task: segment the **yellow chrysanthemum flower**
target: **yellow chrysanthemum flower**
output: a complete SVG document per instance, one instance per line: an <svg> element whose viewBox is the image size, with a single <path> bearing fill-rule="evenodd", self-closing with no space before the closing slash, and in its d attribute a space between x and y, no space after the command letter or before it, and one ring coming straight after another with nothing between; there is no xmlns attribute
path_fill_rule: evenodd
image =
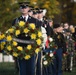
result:
<svg viewBox="0 0 76 75"><path fill-rule="evenodd" d="M31 45L27 45L27 49L29 50L33 47Z"/></svg>
<svg viewBox="0 0 76 75"><path fill-rule="evenodd" d="M11 51L12 50L11 46L7 46L7 50Z"/></svg>
<svg viewBox="0 0 76 75"><path fill-rule="evenodd" d="M8 31L11 33L15 32L14 31L13 27L12 29L11 27Z"/></svg>
<svg viewBox="0 0 76 75"><path fill-rule="evenodd" d="M27 55L23 58L27 60L31 58L31 56L29 55Z"/></svg>
<svg viewBox="0 0 76 75"><path fill-rule="evenodd" d="M29 26L33 29L35 29L35 24L34 23L30 23Z"/></svg>
<svg viewBox="0 0 76 75"><path fill-rule="evenodd" d="M7 41L11 41L12 39L12 38L9 34L6 38Z"/></svg>
<svg viewBox="0 0 76 75"><path fill-rule="evenodd" d="M4 48L4 45L1 44L1 50L5 49Z"/></svg>
<svg viewBox="0 0 76 75"><path fill-rule="evenodd" d="M6 35L2 34L2 38L5 38L5 36Z"/></svg>
<svg viewBox="0 0 76 75"><path fill-rule="evenodd" d="M1 40L6 36L4 34L0 34L0 40Z"/></svg>
<svg viewBox="0 0 76 75"><path fill-rule="evenodd" d="M35 51L36 54L38 54L40 50L38 47Z"/></svg>
<svg viewBox="0 0 76 75"><path fill-rule="evenodd" d="M5 42L0 43L3 45L4 45L7 43Z"/></svg>
<svg viewBox="0 0 76 75"><path fill-rule="evenodd" d="M24 21L20 21L19 24L19 26L23 27L25 24L25 22Z"/></svg>
<svg viewBox="0 0 76 75"><path fill-rule="evenodd" d="M31 39L36 39L36 34L31 34Z"/></svg>
<svg viewBox="0 0 76 75"><path fill-rule="evenodd" d="M39 30L38 35L39 38L40 36L41 38L42 34Z"/></svg>
<svg viewBox="0 0 76 75"><path fill-rule="evenodd" d="M18 53L14 52L13 51L13 56L16 57L18 56Z"/></svg>
<svg viewBox="0 0 76 75"><path fill-rule="evenodd" d="M39 39L36 40L37 44L37 45L41 45L41 40Z"/></svg>
<svg viewBox="0 0 76 75"><path fill-rule="evenodd" d="M20 33L20 30L16 30L15 34L16 34L17 37Z"/></svg>
<svg viewBox="0 0 76 75"><path fill-rule="evenodd" d="M0 35L0 41L2 38L1 33Z"/></svg>
<svg viewBox="0 0 76 75"><path fill-rule="evenodd" d="M23 50L23 47L19 46L16 48L21 51Z"/></svg>
<svg viewBox="0 0 76 75"><path fill-rule="evenodd" d="M2 51L4 48L5 42L1 42L0 47Z"/></svg>
<svg viewBox="0 0 76 75"><path fill-rule="evenodd" d="M24 30L24 33L28 33L29 31L26 27Z"/></svg>
<svg viewBox="0 0 76 75"><path fill-rule="evenodd" d="M17 46L18 43L15 41L13 41L13 46Z"/></svg>

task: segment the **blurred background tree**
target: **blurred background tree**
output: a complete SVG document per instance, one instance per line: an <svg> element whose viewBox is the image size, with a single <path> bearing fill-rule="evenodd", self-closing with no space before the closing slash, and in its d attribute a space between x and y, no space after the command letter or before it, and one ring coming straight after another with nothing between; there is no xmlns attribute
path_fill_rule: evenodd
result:
<svg viewBox="0 0 76 75"><path fill-rule="evenodd" d="M76 25L76 0L62 0L64 1L58 0L60 2L61 10L61 22L64 22L62 23L67 22L70 24Z"/></svg>
<svg viewBox="0 0 76 75"><path fill-rule="evenodd" d="M9 27L11 26L11 23L14 17L18 15L17 11L17 7L18 7L16 4L16 0L0 0L0 31L4 31ZM16 12L16 13L15 14L15 12Z"/></svg>
<svg viewBox="0 0 76 75"><path fill-rule="evenodd" d="M54 14L58 14L60 12L58 6L59 5L58 1L54 0L0 0L0 12L1 10L0 15L0 31L4 32L6 30L10 27L12 22L14 18L18 17L20 15L19 10L18 2L26 1L30 1L31 2L31 6L32 5L35 7L39 7L40 8L41 7L47 9L47 14L45 14L49 17L54 18Z"/></svg>
<svg viewBox="0 0 76 75"><path fill-rule="evenodd" d="M71 2L71 0L0 0L0 31L4 32L5 31L10 27L12 22L14 18L18 17L20 15L18 2L27 1L29 1L31 4L32 5L35 7L44 8L47 10L46 16L48 17L46 18L53 18L54 22L59 22L57 23L62 22L67 22L65 21L72 23L74 23L75 26L76 22L76 6L75 2Z"/></svg>
<svg viewBox="0 0 76 75"><path fill-rule="evenodd" d="M37 0L30 0L32 4L34 4L35 7L44 8L48 11L47 12L46 16L50 18L54 18L55 13L56 14L59 14L60 13L60 9L58 8L59 6L59 2L56 0L39 0L41 1Z"/></svg>

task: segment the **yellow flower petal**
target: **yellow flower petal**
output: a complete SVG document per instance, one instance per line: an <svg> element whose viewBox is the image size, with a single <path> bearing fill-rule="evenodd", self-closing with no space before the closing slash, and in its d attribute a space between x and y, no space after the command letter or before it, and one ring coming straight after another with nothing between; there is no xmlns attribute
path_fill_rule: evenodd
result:
<svg viewBox="0 0 76 75"><path fill-rule="evenodd" d="M18 56L18 53L14 52L13 51L13 56L16 57Z"/></svg>
<svg viewBox="0 0 76 75"><path fill-rule="evenodd" d="M9 34L6 38L7 41L12 41L12 38Z"/></svg>
<svg viewBox="0 0 76 75"><path fill-rule="evenodd" d="M4 45L7 43L5 42L0 43L3 45Z"/></svg>
<svg viewBox="0 0 76 75"><path fill-rule="evenodd" d="M15 41L13 41L13 46L17 46L18 43Z"/></svg>
<svg viewBox="0 0 76 75"><path fill-rule="evenodd" d="M21 51L23 50L23 47L19 46L16 48Z"/></svg>
<svg viewBox="0 0 76 75"><path fill-rule="evenodd" d="M20 30L16 30L15 34L16 34L17 37L20 33Z"/></svg>
<svg viewBox="0 0 76 75"><path fill-rule="evenodd" d="M40 36L41 38L42 34L39 30L38 35L39 38Z"/></svg>
<svg viewBox="0 0 76 75"><path fill-rule="evenodd" d="M24 30L24 33L28 33L29 31L26 27Z"/></svg>
<svg viewBox="0 0 76 75"><path fill-rule="evenodd" d="M40 50L38 47L35 51L36 54L38 54Z"/></svg>
<svg viewBox="0 0 76 75"><path fill-rule="evenodd" d="M30 23L29 26L33 29L35 29L35 24L34 23Z"/></svg>
<svg viewBox="0 0 76 75"><path fill-rule="evenodd" d="M5 35L4 34L0 34L0 40L4 39L5 37Z"/></svg>
<svg viewBox="0 0 76 75"><path fill-rule="evenodd" d="M25 22L24 21L20 21L19 24L19 26L23 27L25 24Z"/></svg>
<svg viewBox="0 0 76 75"><path fill-rule="evenodd" d="M37 41L36 39L37 45L41 45L41 39L37 39Z"/></svg>
<svg viewBox="0 0 76 75"><path fill-rule="evenodd" d="M1 45L1 50L5 49L4 48L4 45L1 44L0 47Z"/></svg>
<svg viewBox="0 0 76 75"><path fill-rule="evenodd" d="M10 51L12 50L11 46L7 46L7 50Z"/></svg>
<svg viewBox="0 0 76 75"><path fill-rule="evenodd" d="M31 56L29 55L27 55L23 58L27 60L30 59Z"/></svg>
<svg viewBox="0 0 76 75"><path fill-rule="evenodd" d="M13 27L12 29L11 27L8 31L11 33L15 32L14 31Z"/></svg>
<svg viewBox="0 0 76 75"><path fill-rule="evenodd" d="M36 34L31 34L31 39L36 39Z"/></svg>
<svg viewBox="0 0 76 75"><path fill-rule="evenodd" d="M0 35L0 41L2 38L1 33Z"/></svg>
<svg viewBox="0 0 76 75"><path fill-rule="evenodd" d="M29 50L33 47L31 45L27 45L27 49Z"/></svg>

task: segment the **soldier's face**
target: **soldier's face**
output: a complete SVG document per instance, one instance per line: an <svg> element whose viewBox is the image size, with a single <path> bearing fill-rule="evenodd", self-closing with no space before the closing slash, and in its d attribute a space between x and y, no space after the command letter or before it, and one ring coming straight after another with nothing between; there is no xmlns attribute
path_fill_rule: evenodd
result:
<svg viewBox="0 0 76 75"><path fill-rule="evenodd" d="M49 21L50 28L53 24L53 21L52 21L50 23Z"/></svg>
<svg viewBox="0 0 76 75"><path fill-rule="evenodd" d="M63 27L61 27L63 26L59 27L59 31L62 32L63 32Z"/></svg>
<svg viewBox="0 0 76 75"><path fill-rule="evenodd" d="M63 31L63 27L58 27L57 30L57 32L62 32Z"/></svg>
<svg viewBox="0 0 76 75"><path fill-rule="evenodd" d="M65 29L68 29L69 27L68 23L67 25L66 23L64 26Z"/></svg>
<svg viewBox="0 0 76 75"><path fill-rule="evenodd" d="M35 18L38 19L38 14L36 14L32 16Z"/></svg>
<svg viewBox="0 0 76 75"><path fill-rule="evenodd" d="M38 16L39 19L43 18L43 13L39 13Z"/></svg>
<svg viewBox="0 0 76 75"><path fill-rule="evenodd" d="M22 14L27 14L29 10L29 7L21 9L20 9Z"/></svg>
<svg viewBox="0 0 76 75"><path fill-rule="evenodd" d="M31 16L33 15L33 12L31 12L27 13Z"/></svg>

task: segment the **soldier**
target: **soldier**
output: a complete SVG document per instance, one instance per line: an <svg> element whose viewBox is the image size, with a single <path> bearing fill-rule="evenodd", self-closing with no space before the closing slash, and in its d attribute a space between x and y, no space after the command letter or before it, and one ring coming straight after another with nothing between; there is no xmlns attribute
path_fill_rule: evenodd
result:
<svg viewBox="0 0 76 75"><path fill-rule="evenodd" d="M68 23L64 23L64 29L69 29L69 24Z"/></svg>
<svg viewBox="0 0 76 75"><path fill-rule="evenodd" d="M20 8L21 16L15 19L14 20L12 24L13 26L15 23L19 23L17 22L22 21L30 23L34 23L36 26L41 27L41 24L38 23L39 21L37 23L36 19L28 15L30 14L28 13L30 10L28 3L29 2L22 2L18 4L20 5Z"/></svg>
<svg viewBox="0 0 76 75"><path fill-rule="evenodd" d="M72 35L70 31L71 30L66 30L65 35L66 42L67 46L67 53L68 53L66 58L67 60L65 61L67 61L66 65L66 69L64 70L71 72L73 67L73 58L74 46L74 40L72 39Z"/></svg>
<svg viewBox="0 0 76 75"><path fill-rule="evenodd" d="M53 73L52 75L62 75L62 57L64 52L65 54L66 50L66 45L64 37L62 33L61 34L61 29L60 24L54 24L53 29L54 27L55 32L54 30L54 35L55 43L56 43L58 47L56 51L55 58L53 62L55 63L52 65Z"/></svg>
<svg viewBox="0 0 76 75"><path fill-rule="evenodd" d="M47 31L47 35L48 37L52 37L54 32L53 31L53 20L52 19L48 19L48 24L46 29Z"/></svg>
<svg viewBox="0 0 76 75"><path fill-rule="evenodd" d="M13 21L12 25L14 25L20 21L22 21L30 23L34 23L36 26L37 27L41 27L41 25L39 21L36 21L36 19L28 15L29 8L29 4L26 3L28 2L21 2L20 4L19 2L20 8L21 16L17 18ZM35 75L35 56L32 56L28 61L23 59L21 60L22 59L18 59L19 65L19 67L20 75ZM30 37L28 36L23 35L25 34L20 34L18 37L18 39L23 40L30 40ZM18 42L18 45L23 47L29 45L27 43L23 44L23 43Z"/></svg>
<svg viewBox="0 0 76 75"><path fill-rule="evenodd" d="M43 55L45 55L47 51L48 46L47 48L46 46L48 45L46 43L47 39L47 35L50 35L48 30L50 26L49 25L48 21L44 18L43 11L43 9L39 9L38 16L38 18L41 22L42 20L43 25L42 23L42 35L44 39L43 44ZM48 67L44 67L44 64L42 67L43 70L42 75L48 75L49 71L48 72ZM49 75L50 75L50 74L49 73Z"/></svg>

